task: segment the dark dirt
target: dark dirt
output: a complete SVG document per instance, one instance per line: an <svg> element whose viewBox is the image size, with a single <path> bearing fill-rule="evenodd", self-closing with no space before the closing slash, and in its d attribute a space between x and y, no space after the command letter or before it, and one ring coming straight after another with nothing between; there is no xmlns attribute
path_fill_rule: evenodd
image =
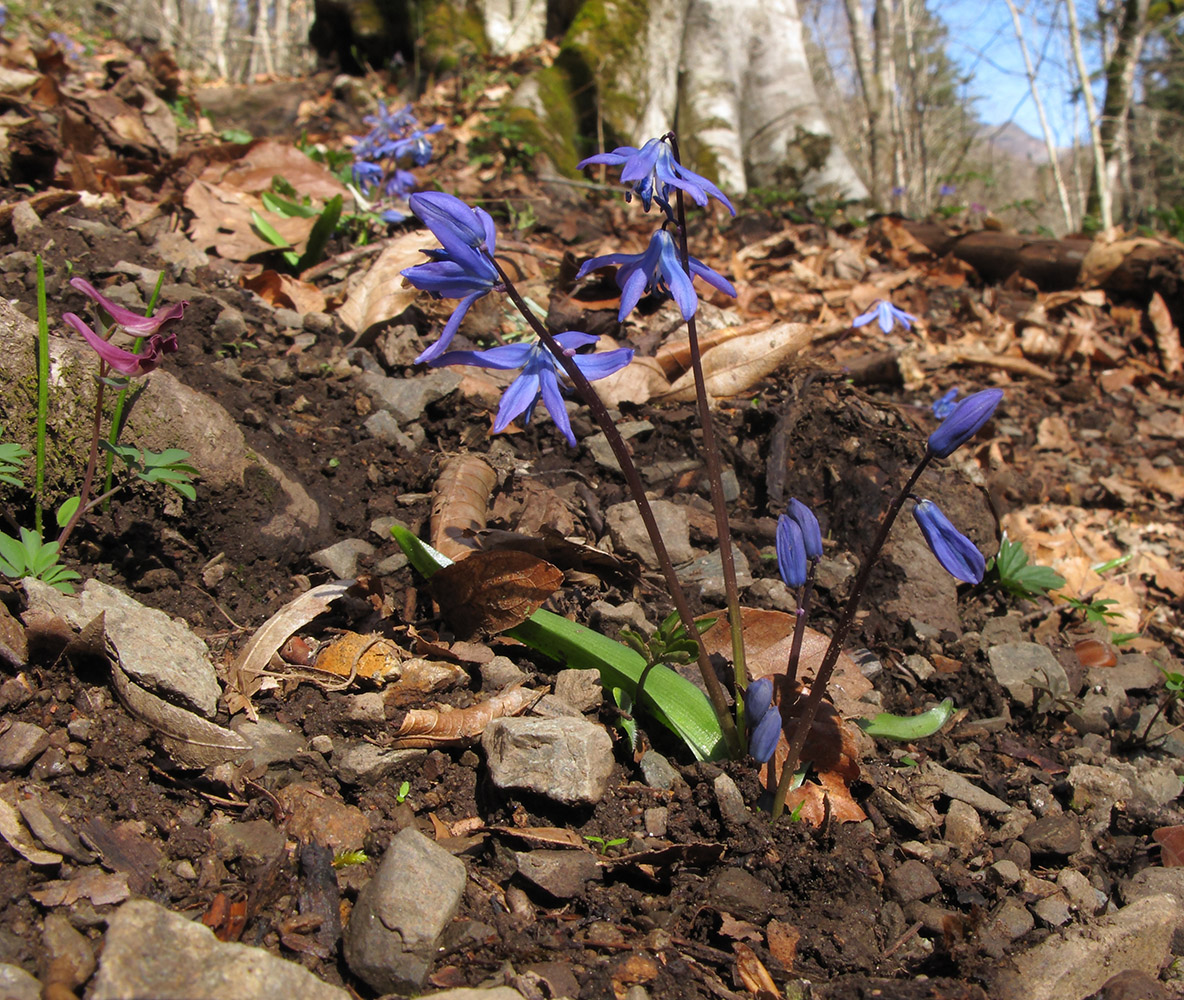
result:
<svg viewBox="0 0 1184 1000"><path fill-rule="evenodd" d="M880 741L851 792L871 818L862 824L770 823L759 813L739 827L722 820L712 782L726 770L750 803L760 794L756 775L742 764L690 764L660 731L646 734L677 763L684 782L670 793L647 787L621 739L609 793L596 807L573 808L495 790L475 749L435 749L370 788L342 784L322 755L311 752L233 788L173 767L114 697L102 668L32 651L23 695L9 678L2 691L4 718L42 725L52 743L26 777L78 825L121 832L134 847L130 888L182 913L204 913L217 893L248 903L242 941L301 962L327 980L372 996L335 954L319 956L285 930L296 915L302 875L295 851L261 865L213 852L210 828L227 818L285 823L272 794L299 780L362 810L370 828L363 845L372 860L338 872L346 907L372 872L392 833L411 823L432 834L431 814L444 825L479 817L487 827L566 827L583 837L636 838L609 854L644 845L644 810L665 806L670 844L722 844L721 861L660 866L621 861L570 901L552 900L516 875L513 833L489 833L463 851L471 881L430 981L433 986L478 985L512 967L552 983L550 995L619 999L632 984L670 1000L736 996L735 944L750 946L781 989L802 978L831 1000L986 997L998 962L1050 934L1042 925L1002 947L985 947L979 930L1006 892L983 876L992 861L1017 856L1015 834L998 838L996 825L976 852L931 852L926 861L941 887L925 913L898 902L886 879L905 860L940 842L940 829L918 832L876 808L873 789L907 779L910 761L936 760L1010 801L1030 800L1035 787L1068 806L1063 776L1083 741L1059 716L1012 708L1009 720L985 729L975 721L1004 718L1008 701L976 644L964 639L1015 606L996 590L962 587L956 609L961 632L921 638L905 614L889 610L915 568L889 559L875 573L856 636L885 666L874 680L885 710L909 715L950 696L963 714L949 731L911 747ZM298 352L267 306L209 270L177 331L181 350L167 362L178 379L214 397L240 424L250 446L298 477L321 507L321 526L299 546L278 551L257 532L275 501L266 481L220 492L204 489L179 517L162 513L158 495L140 494L79 529L66 556L71 565L189 623L225 665L267 616L325 574L307 556L339 538L366 538L373 519L394 514L416 529L425 525L440 456L457 451L489 452L487 409L456 395L428 407L421 420L429 444L412 453L380 445L361 429L368 402L351 377L344 337L334 330ZM724 456L742 486L731 513L755 577L776 577L768 553L780 504L795 495L813 504L836 553L863 545L886 494L920 456L930 395L887 384L850 385L840 366L876 346L859 337L824 345L720 412ZM1009 379L1006 408L993 433L1010 447L1007 472L976 483L946 462L920 485L984 551L993 551L1001 514L1054 497L1121 508L1098 484L1065 475L1055 451L1031 452L1040 422L1052 412L1074 427L1104 432L1090 439L1094 468L1131 463L1133 450L1180 463L1180 440L1140 438L1129 428L1161 407L1147 394L1119 398L1099 387L1090 370L1062 369L1051 383ZM512 495L524 480L558 486L569 472L588 485L599 509L569 505L579 535L626 495L620 478L601 470L583 447L572 454L546 424L501 438L501 466L529 470L499 487ZM44 249L53 315L84 305L64 284L67 268L96 280L115 273L118 261L159 268L137 235L91 237L72 220L102 218L78 206L44 220ZM1116 811L1110 828L1079 856L1032 864L1044 878L1073 863L1105 894L1154 860L1151 830L1181 817L1169 809ZM82 861L45 871L0 844L0 960L38 970L42 908L29 893L79 872ZM348 734L386 743L390 732L345 718L340 695L305 684L255 696L259 715L297 726L307 739ZM689 408L645 405L626 409L656 428L633 444L642 467L700 456ZM594 600L641 600L651 623L671 612L669 599L649 576L628 585L582 583L565 589L553 606L578 618ZM382 580L398 625L440 626L420 582L405 568ZM0 258L0 293L33 315L33 281ZM219 343L212 330L220 303L241 309L250 332L239 344ZM766 944L770 920L800 934L792 970ZM700 506L705 487L695 478L653 484L662 497ZM98 940L106 908L81 901L68 908L74 925ZM739 870L761 885L746 912L720 879ZM1178 607L1154 622L1149 634L1180 655ZM813 625L825 631L845 593L842 585L821 591ZM943 667L922 681L900 665L909 654L943 655ZM1028 636L1057 613L1029 601L1018 620ZM706 517L693 520L693 543L710 549L715 530ZM554 668L510 650L523 667L546 684ZM203 581L203 571L220 554L233 568L215 584ZM943 291L932 298L932 327L941 327L943 294L955 314L963 305ZM1165 510L1142 509L1179 527L1178 499ZM17 615L21 596L5 589L0 596ZM761 228L763 221L740 219L732 232ZM396 551L388 541L361 571ZM1063 615L1064 646L1078 623ZM971 368L961 373L968 385L987 374ZM406 803L395 794L404 779L411 785Z"/></svg>

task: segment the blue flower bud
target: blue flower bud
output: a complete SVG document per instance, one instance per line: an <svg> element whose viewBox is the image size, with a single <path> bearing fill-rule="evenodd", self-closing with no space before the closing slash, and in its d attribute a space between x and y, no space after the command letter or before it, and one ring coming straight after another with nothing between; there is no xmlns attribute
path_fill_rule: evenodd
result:
<svg viewBox="0 0 1184 1000"><path fill-rule="evenodd" d="M991 417L1003 395L1001 389L988 389L970 395L960 402L943 422L928 438L928 451L935 457L944 458L976 434Z"/></svg>
<svg viewBox="0 0 1184 1000"><path fill-rule="evenodd" d="M819 524L817 519L809 507L794 497L789 504L788 515L798 526L801 532L807 559L812 560L820 559L823 554L822 538Z"/></svg>
<svg viewBox="0 0 1184 1000"><path fill-rule="evenodd" d="M805 584L807 577L807 555L802 530L790 516L784 514L779 517L776 535L776 552L779 571L784 582L790 587L797 588Z"/></svg>
<svg viewBox="0 0 1184 1000"><path fill-rule="evenodd" d="M943 567L955 578L964 582L981 583L985 570L985 559L974 544L957 530L935 503L926 499L916 501L913 514L931 550Z"/></svg>
<svg viewBox="0 0 1184 1000"><path fill-rule="evenodd" d="M744 710L747 724L751 729L768 712L772 704L773 682L770 677L763 677L749 683L744 692Z"/></svg>
<svg viewBox="0 0 1184 1000"><path fill-rule="evenodd" d="M760 763L764 763L772 757L778 744L782 729L780 712L775 708L770 708L751 731L749 739L749 753Z"/></svg>

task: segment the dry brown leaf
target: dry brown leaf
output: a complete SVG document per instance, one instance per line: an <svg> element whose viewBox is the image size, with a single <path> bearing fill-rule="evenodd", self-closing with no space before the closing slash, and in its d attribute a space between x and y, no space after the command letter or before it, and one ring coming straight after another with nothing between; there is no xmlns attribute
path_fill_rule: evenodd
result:
<svg viewBox="0 0 1184 1000"><path fill-rule="evenodd" d="M1168 867L1184 866L1184 826L1177 825L1158 828L1152 832L1152 836L1155 841L1160 844L1162 851L1161 862L1163 866Z"/></svg>
<svg viewBox="0 0 1184 1000"><path fill-rule="evenodd" d="M400 236L388 245L357 284L351 289L348 298L337 312L343 323L356 334L361 334L374 325L398 316L415 300L419 292L405 281L400 272L404 269L426 261L420 250L437 244L435 238L426 230L417 230Z"/></svg>
<svg viewBox="0 0 1184 1000"><path fill-rule="evenodd" d="M1176 376L1184 367L1184 350L1181 345L1180 333L1173 322L1170 312L1159 292L1154 292L1148 305L1148 316L1155 332L1155 341L1164 371L1169 375Z"/></svg>
<svg viewBox="0 0 1184 1000"><path fill-rule="evenodd" d="M643 404L652 398L661 397L670 391L670 383L657 360L649 357L635 357L631 363L609 376L597 381L596 389L607 407L619 407L621 403Z"/></svg>
<svg viewBox="0 0 1184 1000"><path fill-rule="evenodd" d="M827 331L815 324L797 323L784 323L764 331L732 340L702 354L702 364L708 395L717 398L740 394L777 369ZM695 399L694 373L686 372L673 383L669 392L658 398L666 402L689 402Z"/></svg>
<svg viewBox="0 0 1184 1000"><path fill-rule="evenodd" d="M410 656L391 640L380 636L346 632L319 651L314 669L343 677L364 677L376 683L390 685L383 700L397 706L421 702L424 696L470 681L468 673L454 663Z"/></svg>
<svg viewBox="0 0 1184 1000"><path fill-rule="evenodd" d="M395 736L394 746L398 748L433 747L448 745L462 745L479 737L490 722L497 718L515 716L527 710L545 693L546 689L531 690L519 686L511 688L485 701L464 709L416 709L408 712Z"/></svg>
<svg viewBox="0 0 1184 1000"><path fill-rule="evenodd" d="M243 286L253 291L274 307L291 309L301 314L326 312L326 298L315 285L300 280L290 275L285 275L269 269L256 276L242 279Z"/></svg>
<svg viewBox="0 0 1184 1000"><path fill-rule="evenodd" d="M774 919L766 925L766 934L769 952L782 966L787 971L792 971L796 961L798 947L801 937L801 931L796 926Z"/></svg>
<svg viewBox="0 0 1184 1000"><path fill-rule="evenodd" d="M767 969L750 947L742 942L735 942L732 947L736 956L735 967L736 977L748 991L761 1000L777 1000L781 994Z"/></svg>
<svg viewBox="0 0 1184 1000"><path fill-rule="evenodd" d="M497 479L496 473L480 456L468 454L453 456L445 464L435 485L430 522L430 544L447 558L456 561L470 555L477 547L472 535L486 526L489 499Z"/></svg>
<svg viewBox="0 0 1184 1000"><path fill-rule="evenodd" d="M316 219L298 217L284 218L266 210L259 198L252 194L211 184L200 178L190 185L184 196L184 205L194 216L189 232L190 239L201 249L214 248L221 257L228 260L245 261L258 254L275 252L278 248L255 231L252 211L258 212L292 248L298 249L306 243Z"/></svg>
<svg viewBox="0 0 1184 1000"><path fill-rule="evenodd" d="M590 850L587 842L576 832L567 828L545 827L525 827L493 826L489 830L523 841L532 848L565 847Z"/></svg>
<svg viewBox="0 0 1184 1000"><path fill-rule="evenodd" d="M72 906L80 899L87 899L96 906L113 905L124 901L131 895L126 872L105 873L96 868L87 870L72 879L44 882L28 894L43 907Z"/></svg>
<svg viewBox="0 0 1184 1000"><path fill-rule="evenodd" d="M817 774L817 782L807 781L787 795L785 809L792 815L796 815L799 820L815 827L821 826L826 820L828 809L831 822L863 822L867 815L851 796L847 781L836 772L822 771Z"/></svg>
<svg viewBox="0 0 1184 1000"><path fill-rule="evenodd" d="M562 584L564 574L557 567L527 552L511 549L496 549L473 553L461 562L440 569L429 579L429 587L443 614L461 635L501 633L528 619Z"/></svg>
<svg viewBox="0 0 1184 1000"><path fill-rule="evenodd" d="M676 377L691 368L691 358L689 340L684 327L681 333L663 343L655 353L654 359L660 366L667 377ZM721 327L716 329L700 332L698 338L700 352L701 356L716 347L735 339L767 330L773 325L771 319L761 319L738 325Z"/></svg>
<svg viewBox="0 0 1184 1000"><path fill-rule="evenodd" d="M9 846L32 864L48 866L60 864L64 858L61 854L40 848L22 821L16 807L4 797L0 795L0 835ZM14 786L6 786L10 792L15 792Z"/></svg>
<svg viewBox="0 0 1184 1000"><path fill-rule="evenodd" d="M203 173L203 178L231 190L255 193L271 190L275 176L282 177L304 196L310 197L313 201L328 202L337 195L341 195L348 211L353 202L351 193L326 167L313 161L304 153L289 144L270 140L263 140L250 147L244 156L232 163L213 165Z"/></svg>

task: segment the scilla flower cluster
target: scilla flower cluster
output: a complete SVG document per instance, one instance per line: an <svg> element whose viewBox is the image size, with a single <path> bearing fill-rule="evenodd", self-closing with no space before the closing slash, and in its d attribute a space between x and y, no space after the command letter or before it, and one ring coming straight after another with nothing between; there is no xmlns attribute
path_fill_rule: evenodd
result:
<svg viewBox="0 0 1184 1000"><path fill-rule="evenodd" d="M417 184L416 176L404 166L423 167L431 161L433 151L429 136L441 130L442 123L422 129L409 104L400 110L389 110L384 102L379 102L378 113L364 117L363 122L371 127L366 136L358 137L353 148L355 161L351 170L355 185L370 209L378 213L383 220L392 224L404 221L409 216L401 208Z"/></svg>

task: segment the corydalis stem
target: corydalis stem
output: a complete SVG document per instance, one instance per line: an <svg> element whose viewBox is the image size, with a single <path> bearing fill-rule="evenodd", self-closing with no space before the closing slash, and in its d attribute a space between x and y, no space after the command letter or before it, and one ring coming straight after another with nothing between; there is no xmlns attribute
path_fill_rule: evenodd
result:
<svg viewBox="0 0 1184 1000"><path fill-rule="evenodd" d="M687 636L696 640L698 635L693 616L657 525L640 477L628 448L604 404L584 374L526 303L507 274L495 258L491 258L509 297L540 339L552 353L567 374L608 441L628 485L650 539ZM712 667L701 642L697 642L697 661L711 702L730 752L739 755L739 737L728 707L726 696Z"/></svg>
<svg viewBox="0 0 1184 1000"><path fill-rule="evenodd" d="M723 488L720 455L704 377L695 316L687 318L688 343L696 391L697 408L703 435L703 445L720 549L721 563L731 635L735 690L741 691L748 685L741 613L728 514ZM680 256L683 268L691 276L683 189L677 188L676 193ZM678 142L674 132L666 135L669 140L674 161L681 164Z"/></svg>
<svg viewBox="0 0 1184 1000"><path fill-rule="evenodd" d="M803 745L811 729L820 704L858 609L872 569L904 502L909 496L913 487L933 456L927 451L887 510L875 538L865 556L817 673L798 719L772 807L772 819L777 820L783 811L790 782L797 769Z"/></svg>
<svg viewBox="0 0 1184 1000"><path fill-rule="evenodd" d="M90 452L77 507L66 525L57 539L60 552L88 507L88 500L94 478L97 463L107 367L106 363L100 360L96 394L96 400L92 428L92 436Z"/></svg>

